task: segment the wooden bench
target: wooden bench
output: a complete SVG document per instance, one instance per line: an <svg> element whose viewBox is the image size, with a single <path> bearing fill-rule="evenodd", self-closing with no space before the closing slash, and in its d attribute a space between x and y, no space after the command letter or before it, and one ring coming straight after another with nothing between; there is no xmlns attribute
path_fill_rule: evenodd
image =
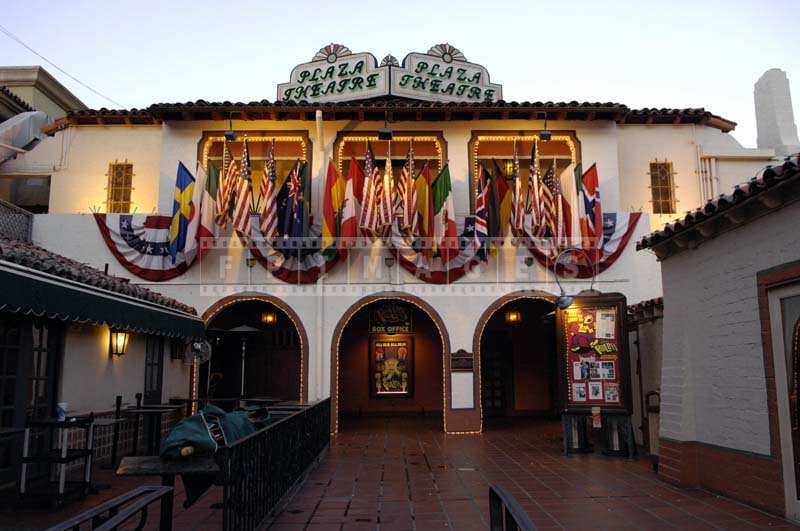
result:
<svg viewBox="0 0 800 531"><path fill-rule="evenodd" d="M149 504L160 500L160 531L172 531L172 503L164 503L165 499L171 501L173 494L173 488L166 486L142 486L101 504L61 523L52 527L47 531L64 531L71 530L78 531L81 525L91 521L91 529L101 531L116 529L121 525L139 514L141 519L135 529L143 529L147 522Z"/></svg>

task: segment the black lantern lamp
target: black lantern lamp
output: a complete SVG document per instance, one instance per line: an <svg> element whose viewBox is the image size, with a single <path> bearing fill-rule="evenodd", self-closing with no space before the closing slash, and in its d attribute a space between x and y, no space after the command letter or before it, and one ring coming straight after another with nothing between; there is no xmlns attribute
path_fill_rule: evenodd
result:
<svg viewBox="0 0 800 531"><path fill-rule="evenodd" d="M122 356L126 353L129 341L130 334L125 331L114 329L110 329L109 342L109 356Z"/></svg>
<svg viewBox="0 0 800 531"><path fill-rule="evenodd" d="M560 260L565 254L576 252L582 254L586 259L587 263L592 265L592 275L589 289L581 291L578 295L584 296L591 295L597 295L601 293L593 289L596 276L596 271L590 257L586 251L582 249L574 247L570 247L561 251L557 256L554 263L554 273L556 281L560 291L560 294L555 303L559 309L564 310L571 306L575 299L575 295L567 295L559 279L557 268Z"/></svg>
<svg viewBox="0 0 800 531"><path fill-rule="evenodd" d="M232 142L236 140L237 136L232 126L232 114L229 113L229 128L228 130L224 132L224 138L228 141Z"/></svg>
<svg viewBox="0 0 800 531"><path fill-rule="evenodd" d="M547 128L547 115L545 112L544 117L544 125L543 129L539 134L539 139L542 141L550 141L552 137L552 133Z"/></svg>

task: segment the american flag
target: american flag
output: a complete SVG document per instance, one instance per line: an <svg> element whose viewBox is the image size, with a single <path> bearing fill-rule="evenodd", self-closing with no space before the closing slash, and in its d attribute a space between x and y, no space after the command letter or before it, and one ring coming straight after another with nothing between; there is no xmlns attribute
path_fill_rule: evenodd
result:
<svg viewBox="0 0 800 531"><path fill-rule="evenodd" d="M250 218L252 189L251 170L246 138L243 144L243 153L241 162L236 177L228 182L235 183L235 200L233 222L233 228L247 237L250 237L251 227L251 222ZM230 165L235 167L235 162Z"/></svg>
<svg viewBox="0 0 800 531"><path fill-rule="evenodd" d="M227 177L232 163L227 141L224 140L222 164L215 203L214 212L214 221L217 226L224 228L229 220L230 216L230 202L232 181Z"/></svg>
<svg viewBox="0 0 800 531"><path fill-rule="evenodd" d="M262 234L265 238L273 238L276 232L278 219L277 214L277 203L275 191L276 172L275 149L275 141L273 138L266 163L260 188L261 200L259 218L259 227Z"/></svg>
<svg viewBox="0 0 800 531"><path fill-rule="evenodd" d="M377 219L375 182L380 179L379 171L374 162L374 155L372 150L371 143L368 142L365 158L364 167L364 178L362 194L362 203L359 223L359 227L368 234L374 234L377 226Z"/></svg>
<svg viewBox="0 0 800 531"><path fill-rule="evenodd" d="M520 235L524 227L525 205L525 197L523 196L522 183L520 173L519 159L517 154L516 143L516 139L514 142L514 150L512 162L512 177L514 185L513 207L512 214L512 228L515 234Z"/></svg>
<svg viewBox="0 0 800 531"><path fill-rule="evenodd" d="M542 218L541 223L542 227L541 236L547 236L556 238L558 234L558 213L556 203L556 198L560 191L560 187L556 180L554 163L551 164L542 180L540 191L540 205L539 209Z"/></svg>
<svg viewBox="0 0 800 531"><path fill-rule="evenodd" d="M400 180L398 186L398 200L400 212L399 223L400 228L411 235L416 235L418 231L418 219L416 205L415 166L412 139L409 149L406 160L401 172Z"/></svg>
<svg viewBox="0 0 800 531"><path fill-rule="evenodd" d="M541 204L540 197L540 185L539 162L538 155L536 149L536 140L534 140L531 153L525 209L526 215L530 215L530 233L541 238L544 227L540 208Z"/></svg>
<svg viewBox="0 0 800 531"><path fill-rule="evenodd" d="M381 232L391 224L392 218L392 213L394 185L391 158L387 156L384 174L376 173L375 194L377 205L377 216L376 229Z"/></svg>

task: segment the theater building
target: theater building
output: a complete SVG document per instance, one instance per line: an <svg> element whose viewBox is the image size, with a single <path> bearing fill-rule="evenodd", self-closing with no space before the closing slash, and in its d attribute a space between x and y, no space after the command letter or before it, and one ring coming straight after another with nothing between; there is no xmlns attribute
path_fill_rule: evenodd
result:
<svg viewBox="0 0 800 531"><path fill-rule="evenodd" d="M134 110L77 110L56 121L37 149L0 165L0 179L45 178L50 191L33 225L33 241L44 248L125 278L197 309L204 321L213 351L209 360L195 367L186 390L221 397L267 395L302 401L333 397L333 430L346 429L350 419L382 415L416 415L451 433L475 433L513 417L555 418L566 400L630 411L633 404L623 331L626 304L661 297L660 265L652 253L636 253L634 242L690 207L705 202L771 161L774 151L745 149L730 135L736 123L701 109L631 109L620 103L506 102L500 82L454 47L440 43L424 53L409 53L402 62L389 55L380 62L370 53L354 53L340 44L323 47L310 61L294 68L274 99L246 103L216 102L160 103ZM325 219L326 178L330 162L342 178L366 164L370 145L378 171L399 180L412 145L417 173L425 166L434 178L447 166L452 187L452 218L463 241L455 258L428 257L412 238L392 231L382 238L366 238L347 252L324 254L313 241ZM304 169L303 211L312 226L306 249L262 241L248 248L228 225L199 260L186 246L173 260L168 248L179 163L193 176L198 191L224 163L226 149L235 162L242 159L246 142L256 205L262 196L258 185L274 154L276 179L284 180L299 163ZM597 170L604 239L593 266L562 264L530 234L502 234L486 253L474 247L481 168L490 168L513 199L514 175L525 182L532 169L557 181L573 231L555 250L582 245L579 217L580 171ZM563 345L568 330L576 352L597 339L617 349L607 365L590 366L586 375ZM604 294L618 294L610 306L594 308L590 293L573 308L556 310L557 298L592 288ZM251 237L259 241L258 217L253 216Z"/></svg>

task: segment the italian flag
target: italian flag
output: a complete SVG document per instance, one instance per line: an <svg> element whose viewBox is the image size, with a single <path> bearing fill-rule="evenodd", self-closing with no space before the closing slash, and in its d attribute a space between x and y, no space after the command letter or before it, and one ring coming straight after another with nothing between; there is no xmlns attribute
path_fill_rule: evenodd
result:
<svg viewBox="0 0 800 531"><path fill-rule="evenodd" d="M212 239L216 237L218 226L214 223L214 218L216 207L216 200L219 184L219 169L210 164L205 177L200 204L199 226L197 230L196 237L199 244L198 249L198 259L202 257L212 243Z"/></svg>
<svg viewBox="0 0 800 531"><path fill-rule="evenodd" d="M442 258L445 264L458 255L458 243L451 181L448 165L445 165L431 187L431 191L434 216L434 240Z"/></svg>

